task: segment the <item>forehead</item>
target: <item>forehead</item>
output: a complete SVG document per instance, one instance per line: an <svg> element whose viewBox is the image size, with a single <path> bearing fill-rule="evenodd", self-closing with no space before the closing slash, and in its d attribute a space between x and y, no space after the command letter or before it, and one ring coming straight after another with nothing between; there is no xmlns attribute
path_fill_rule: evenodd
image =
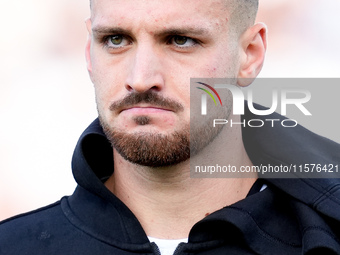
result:
<svg viewBox="0 0 340 255"><path fill-rule="evenodd" d="M216 30L226 29L230 15L226 6L226 0L139 0L92 0L91 17L93 27L99 25L131 26L130 29L136 28L145 29L157 29L157 27L162 29L173 26L205 27L205 29Z"/></svg>

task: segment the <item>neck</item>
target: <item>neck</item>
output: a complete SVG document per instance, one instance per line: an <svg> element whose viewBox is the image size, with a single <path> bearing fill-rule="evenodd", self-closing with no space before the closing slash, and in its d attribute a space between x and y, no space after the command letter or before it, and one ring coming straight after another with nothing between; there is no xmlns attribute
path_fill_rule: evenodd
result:
<svg viewBox="0 0 340 255"><path fill-rule="evenodd" d="M187 238L190 231L194 224L202 219L209 214L245 198L256 179L256 175L246 176L250 178L190 178L190 164L188 160L175 166L155 169L136 165L126 161L114 150L114 165L115 169L114 173L105 184L120 200L122 200L136 216L148 236L166 239L174 239ZM228 155L228 164L238 167L246 165L252 165L245 151L241 137L241 130L236 131L239 137L232 142L225 143L225 139L218 138L225 136L224 131L206 148L211 154L223 151L224 155ZM216 142L223 144L223 150L216 150Z"/></svg>

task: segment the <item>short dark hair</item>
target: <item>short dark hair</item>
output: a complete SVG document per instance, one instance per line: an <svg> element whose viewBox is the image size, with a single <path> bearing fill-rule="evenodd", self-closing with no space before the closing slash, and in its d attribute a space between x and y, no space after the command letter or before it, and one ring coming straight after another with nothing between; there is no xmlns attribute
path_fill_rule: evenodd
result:
<svg viewBox="0 0 340 255"><path fill-rule="evenodd" d="M228 9L230 13L229 18L230 24L230 28L239 35L243 33L244 31L255 23L255 21L257 14L259 4L259 0L226 0Z"/></svg>
<svg viewBox="0 0 340 255"><path fill-rule="evenodd" d="M240 34L244 32L247 28L254 24L258 10L259 0L225 0L226 2L226 6L228 9L230 13L230 27L233 32L236 32L236 34ZM90 8L92 8L92 1L94 0L90 0Z"/></svg>

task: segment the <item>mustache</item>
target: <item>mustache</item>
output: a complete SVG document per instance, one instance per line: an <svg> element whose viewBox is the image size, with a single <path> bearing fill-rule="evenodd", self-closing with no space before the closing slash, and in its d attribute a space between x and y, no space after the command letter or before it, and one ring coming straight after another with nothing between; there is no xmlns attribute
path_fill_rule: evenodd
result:
<svg viewBox="0 0 340 255"><path fill-rule="evenodd" d="M109 108L112 111L120 111L123 109L134 106L138 104L143 103L149 104L153 106L157 106L161 108L165 108L174 111L174 112L183 111L184 109L183 105L172 99L166 98L157 93L156 93L152 91L148 91L141 93L137 92L133 92L129 94L124 98L118 101L112 103Z"/></svg>

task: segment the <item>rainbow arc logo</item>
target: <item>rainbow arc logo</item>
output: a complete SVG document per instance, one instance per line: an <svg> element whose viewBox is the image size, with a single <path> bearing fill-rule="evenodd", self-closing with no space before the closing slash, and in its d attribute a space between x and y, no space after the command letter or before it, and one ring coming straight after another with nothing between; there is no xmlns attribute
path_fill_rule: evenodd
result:
<svg viewBox="0 0 340 255"><path fill-rule="evenodd" d="M210 90L214 92L214 93L217 97L221 105L222 106L223 106L222 103L221 99L219 95L215 89L211 86L202 82L196 82L199 84L205 86L210 89ZM217 103L212 93L206 89L198 87L195 88L202 90L208 94L213 100L215 104L216 106L217 104Z"/></svg>

